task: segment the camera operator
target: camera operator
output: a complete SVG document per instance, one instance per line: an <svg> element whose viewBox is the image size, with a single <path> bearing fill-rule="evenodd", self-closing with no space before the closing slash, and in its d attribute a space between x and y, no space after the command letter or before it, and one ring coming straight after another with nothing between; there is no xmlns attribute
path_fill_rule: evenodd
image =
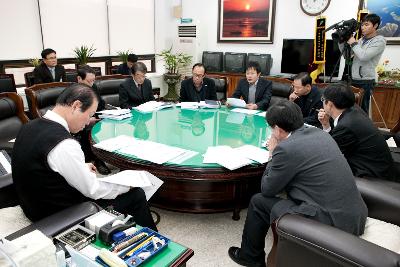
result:
<svg viewBox="0 0 400 267"><path fill-rule="evenodd" d="M379 16L375 14L367 14L362 21L361 29L363 37L357 42L355 38L352 36L347 40L347 44L350 46L353 57L353 61L351 70L352 78L352 85L364 89L364 96L362 101L361 108L368 114L369 110L370 96L375 85L376 73L376 68L382 55L386 45L386 41L384 37L380 35L377 35L377 30L380 24L381 20ZM344 43L339 43L339 49L343 51Z"/></svg>

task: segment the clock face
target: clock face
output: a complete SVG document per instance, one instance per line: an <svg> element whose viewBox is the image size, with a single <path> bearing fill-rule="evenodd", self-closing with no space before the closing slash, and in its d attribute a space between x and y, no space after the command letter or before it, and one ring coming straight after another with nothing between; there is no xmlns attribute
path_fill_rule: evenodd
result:
<svg viewBox="0 0 400 267"><path fill-rule="evenodd" d="M311 15L313 16L318 15L325 11L328 7L330 3L330 0L300 0L300 5L302 9L306 14Z"/></svg>

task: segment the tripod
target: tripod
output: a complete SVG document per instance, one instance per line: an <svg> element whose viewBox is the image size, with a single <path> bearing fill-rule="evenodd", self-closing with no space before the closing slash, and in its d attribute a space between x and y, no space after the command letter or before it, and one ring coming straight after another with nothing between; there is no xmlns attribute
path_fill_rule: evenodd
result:
<svg viewBox="0 0 400 267"><path fill-rule="evenodd" d="M347 86L351 86L351 72L352 62L351 53L351 49L350 45L345 42L344 45L344 47L339 58L336 63L332 72L329 79L329 83L331 83L332 79L333 76L336 70L337 70L342 56L345 58L345 68L347 68Z"/></svg>

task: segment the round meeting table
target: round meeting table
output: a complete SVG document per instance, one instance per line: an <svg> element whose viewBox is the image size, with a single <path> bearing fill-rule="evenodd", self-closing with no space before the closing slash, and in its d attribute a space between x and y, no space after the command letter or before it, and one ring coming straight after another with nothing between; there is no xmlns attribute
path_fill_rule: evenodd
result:
<svg viewBox="0 0 400 267"><path fill-rule="evenodd" d="M141 113L132 109L132 117L120 121L107 119L103 119L93 126L91 134L91 143L94 154L104 161L121 169L145 170L163 180L163 184L150 200L151 205L161 208L180 212L207 213L229 211L233 211L233 219L237 221L240 217L240 210L246 207L252 195L260 191L260 181L266 165L254 162L250 165L231 171L217 164L203 164L203 156L206 152L208 147L225 145L234 148L246 145L262 146L271 130L263 116L234 112L224 106L218 109L204 109L190 110L175 106L150 113ZM135 156L101 150L93 146L94 144L120 135L124 135L198 152L195 156L186 160L179 164L166 163L161 165L140 159Z"/></svg>

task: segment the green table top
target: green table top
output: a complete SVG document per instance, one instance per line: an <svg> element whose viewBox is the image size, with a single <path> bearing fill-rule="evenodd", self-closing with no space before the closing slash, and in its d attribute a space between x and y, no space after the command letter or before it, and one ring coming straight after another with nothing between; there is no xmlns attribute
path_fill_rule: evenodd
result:
<svg viewBox="0 0 400 267"><path fill-rule="evenodd" d="M219 109L208 109L190 110L173 107L150 113L141 113L135 110L131 110L133 117L119 121L105 119L95 124L92 130L92 138L97 143L101 141L121 135L126 135L141 139L148 140L168 145L195 151L199 153L195 156L181 163L180 166L189 167L198 167L205 168L219 166L215 164L203 164L203 155L210 146L228 145L234 148L247 144L260 147L270 133L270 129L264 117L256 115L250 115L229 111L231 110L223 106ZM124 155L128 157L135 158L134 156Z"/></svg>

